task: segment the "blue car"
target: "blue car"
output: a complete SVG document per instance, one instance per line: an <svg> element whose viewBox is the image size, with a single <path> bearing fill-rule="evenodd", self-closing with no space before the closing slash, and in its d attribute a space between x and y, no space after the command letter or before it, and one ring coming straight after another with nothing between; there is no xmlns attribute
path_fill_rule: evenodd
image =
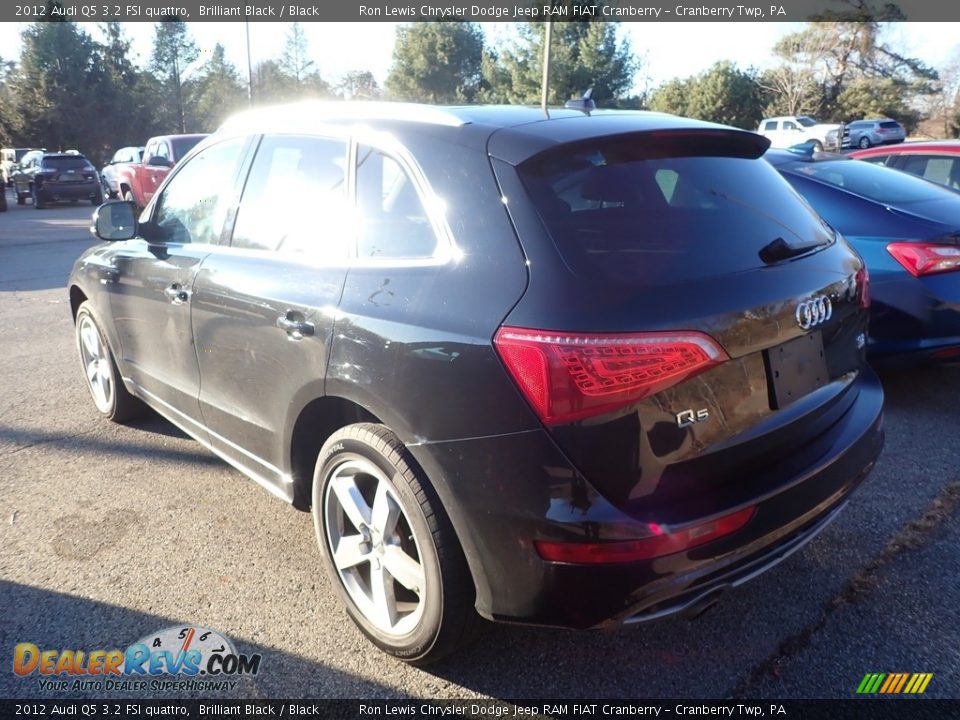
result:
<svg viewBox="0 0 960 720"><path fill-rule="evenodd" d="M960 195L937 185L905 173L837 155L813 152L800 146L793 150L769 150L764 156L833 228L842 233L863 257L870 274L871 312L868 350L873 360L895 365L923 360L960 361Z"/></svg>

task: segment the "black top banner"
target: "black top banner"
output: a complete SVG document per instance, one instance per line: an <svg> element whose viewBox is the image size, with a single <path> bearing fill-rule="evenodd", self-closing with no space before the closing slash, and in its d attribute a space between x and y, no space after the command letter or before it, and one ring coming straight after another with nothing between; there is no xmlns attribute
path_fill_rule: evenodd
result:
<svg viewBox="0 0 960 720"><path fill-rule="evenodd" d="M151 0L145 2L92 2L80 0L61 0L31 3L14 0L0 6L0 21L30 21L45 20L153 22L172 17L191 22L214 21L318 21L335 22L352 21L391 22L457 20L474 21L578 21L593 19L617 22L686 22L691 21L744 22L771 22L833 20L859 20L944 22L960 20L960 3L925 0L903 0L893 3L870 0L782 0L772 3L768 0L744 0L745 4L707 0L674 0L657 2L649 0L611 0L593 3L582 0L473 0L433 0L423 3L412 0L367 0L341 3L324 0Z"/></svg>
<svg viewBox="0 0 960 720"><path fill-rule="evenodd" d="M529 700L297 700L245 701L212 699L175 701L165 700L47 700L0 700L0 718L53 718L136 719L158 717L203 718L207 720L221 720L227 718L308 718L365 720L369 719L396 720L403 718L450 720L461 718L507 720L526 718L561 720L697 720L701 718L812 720L937 720L960 717L960 700L913 699L909 700L878 699L791 701L759 700Z"/></svg>

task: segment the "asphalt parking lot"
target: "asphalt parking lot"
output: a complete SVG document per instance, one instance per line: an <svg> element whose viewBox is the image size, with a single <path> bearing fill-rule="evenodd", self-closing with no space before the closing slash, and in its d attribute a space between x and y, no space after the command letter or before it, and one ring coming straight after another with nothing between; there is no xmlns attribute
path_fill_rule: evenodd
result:
<svg viewBox="0 0 960 720"><path fill-rule="evenodd" d="M882 459L840 518L807 548L735 592L697 621L674 619L617 633L589 634L495 626L472 649L437 668L417 670L383 656L349 623L321 566L310 517L281 503L157 416L122 428L99 418L82 383L64 284L74 258L89 244L90 205L62 205L39 211L10 202L9 212L0 214L0 687L1 698L53 697L38 689L36 677L19 678L10 670L13 646L28 641L44 648L98 649L123 647L161 628L184 623L214 628L233 639L242 652L263 654L260 673L218 697L305 698L601 698L852 698L866 672L933 672L926 696L960 698L960 368L924 368L882 374L887 396L887 444Z"/></svg>

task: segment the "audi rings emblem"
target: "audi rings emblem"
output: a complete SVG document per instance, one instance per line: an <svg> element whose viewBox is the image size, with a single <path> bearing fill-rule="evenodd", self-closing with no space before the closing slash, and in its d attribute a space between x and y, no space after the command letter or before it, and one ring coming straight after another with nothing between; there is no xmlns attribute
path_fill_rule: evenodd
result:
<svg viewBox="0 0 960 720"><path fill-rule="evenodd" d="M800 303L797 307L795 316L800 328L804 330L808 330L825 322L831 318L832 314L832 304L830 299L826 296L821 295L810 300Z"/></svg>

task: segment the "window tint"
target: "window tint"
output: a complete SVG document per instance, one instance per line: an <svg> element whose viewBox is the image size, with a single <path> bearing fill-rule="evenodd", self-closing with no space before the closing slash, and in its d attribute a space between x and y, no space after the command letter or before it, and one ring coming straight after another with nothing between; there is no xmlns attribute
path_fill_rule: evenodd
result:
<svg viewBox="0 0 960 720"><path fill-rule="evenodd" d="M153 230L151 239L173 243L218 243L226 216L234 196L234 185L246 139L234 138L209 147L186 164L181 166L159 197L153 217Z"/></svg>
<svg viewBox="0 0 960 720"><path fill-rule="evenodd" d="M358 239L358 256L384 258L424 258L434 256L437 241L426 211L411 179L396 160L371 147L359 146L357 162L357 201L360 214L360 225Z"/></svg>
<svg viewBox="0 0 960 720"><path fill-rule="evenodd" d="M896 129L900 127L896 121L885 121L880 123L880 127L888 129Z"/></svg>
<svg viewBox="0 0 960 720"><path fill-rule="evenodd" d="M761 159L715 156L643 157L644 142L625 137L557 148L531 159L519 167L520 175L542 220L568 265L581 275L601 281L655 285L731 273L764 265L759 251L779 238L794 247L830 243L833 234L768 163ZM721 154L720 148L710 148L712 153Z"/></svg>
<svg viewBox="0 0 960 720"><path fill-rule="evenodd" d="M342 260L348 257L353 236L352 215L346 203L346 164L347 146L344 140L290 135L276 135L263 137L248 176L234 229L232 243L234 247L261 249L308 255L313 258Z"/></svg>
<svg viewBox="0 0 960 720"><path fill-rule="evenodd" d="M764 131L773 131L777 129L777 121L767 121L764 125Z"/></svg>
<svg viewBox="0 0 960 720"><path fill-rule="evenodd" d="M184 138L177 138L172 140L171 143L177 159L183 158L194 146L198 144L203 137Z"/></svg>
<svg viewBox="0 0 960 720"><path fill-rule="evenodd" d="M955 158L947 157L907 156L904 160L903 169L907 172L922 177L927 180L956 189L960 186L960 168Z"/></svg>
<svg viewBox="0 0 960 720"><path fill-rule="evenodd" d="M61 170L72 169L82 169L90 166L89 160L81 156L61 157L44 157L41 164L45 168Z"/></svg>

